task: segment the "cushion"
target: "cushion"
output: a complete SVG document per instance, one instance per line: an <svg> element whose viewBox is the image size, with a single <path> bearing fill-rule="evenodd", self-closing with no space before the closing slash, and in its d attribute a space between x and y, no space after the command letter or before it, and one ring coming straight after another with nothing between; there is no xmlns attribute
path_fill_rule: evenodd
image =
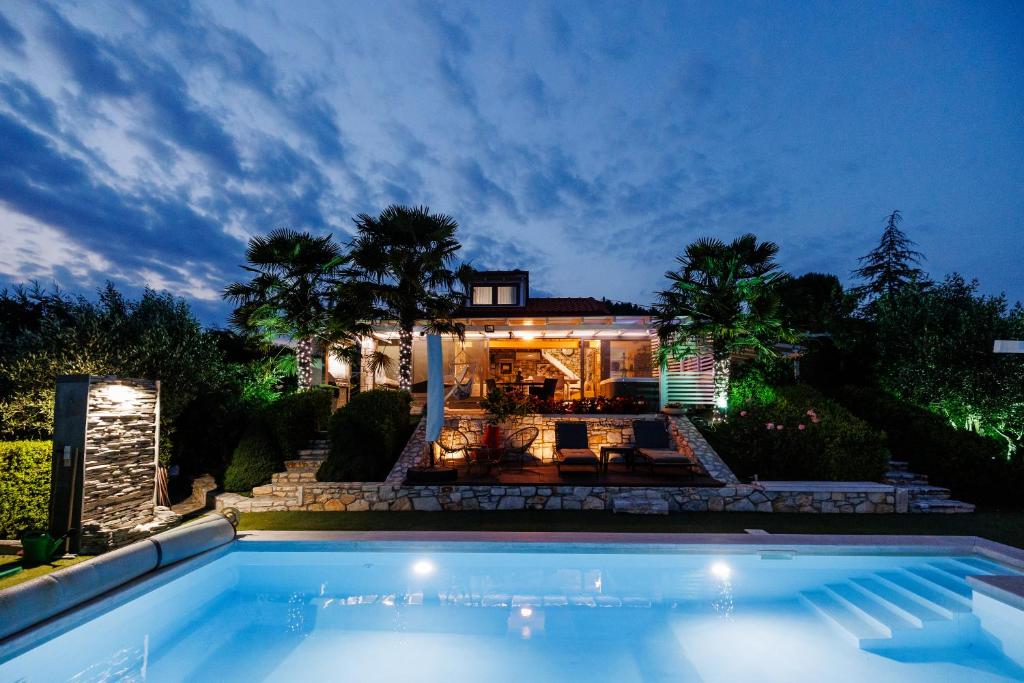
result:
<svg viewBox="0 0 1024 683"><path fill-rule="evenodd" d="M659 449L641 448L637 450L641 455L659 464L693 464L692 460L684 454L672 449Z"/></svg>
<svg viewBox="0 0 1024 683"><path fill-rule="evenodd" d="M596 454L590 449L568 449L564 448L557 451L558 459L564 464L584 464L591 465L599 459Z"/></svg>

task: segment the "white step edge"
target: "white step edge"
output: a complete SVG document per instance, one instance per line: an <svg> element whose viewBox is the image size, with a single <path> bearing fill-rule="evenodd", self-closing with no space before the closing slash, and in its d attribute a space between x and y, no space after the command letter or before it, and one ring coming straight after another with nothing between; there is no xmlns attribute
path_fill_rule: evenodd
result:
<svg viewBox="0 0 1024 683"><path fill-rule="evenodd" d="M798 595L804 603L824 617L826 621L837 628L838 632L851 642L859 647L863 646L867 642L885 639L888 635L872 623L865 620L823 590L812 590L802 592Z"/></svg>
<svg viewBox="0 0 1024 683"><path fill-rule="evenodd" d="M918 566L905 569L911 574L924 581L939 587L953 596L969 603L972 593L970 586L963 580L931 566Z"/></svg>
<svg viewBox="0 0 1024 683"><path fill-rule="evenodd" d="M902 571L896 570L892 571L879 572L874 575L891 587L901 592L925 606L951 618L955 618L958 614L970 612L970 606L960 600L953 597L946 592L935 589Z"/></svg>
<svg viewBox="0 0 1024 683"><path fill-rule="evenodd" d="M890 637L897 632L920 628L920 624L915 624L889 609L853 584L848 582L825 585L825 590L834 598L862 618L872 623Z"/></svg>
<svg viewBox="0 0 1024 683"><path fill-rule="evenodd" d="M909 621L920 627L924 627L928 622L951 621L951 617L934 610L874 577L859 577L851 580L861 589L866 592Z"/></svg>

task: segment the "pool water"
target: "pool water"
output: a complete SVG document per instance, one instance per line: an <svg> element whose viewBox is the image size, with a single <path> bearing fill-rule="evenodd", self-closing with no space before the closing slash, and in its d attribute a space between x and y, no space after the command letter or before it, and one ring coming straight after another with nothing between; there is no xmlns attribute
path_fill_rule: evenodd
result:
<svg viewBox="0 0 1024 683"><path fill-rule="evenodd" d="M978 557L882 555L815 555L787 552L704 554L614 548L609 552L577 552L565 545L514 551L508 546L434 546L425 551L402 545L245 543L226 554L0 664L0 682L17 681L354 681L787 681L1024 681L1024 614L972 592L965 576L1015 572Z"/></svg>

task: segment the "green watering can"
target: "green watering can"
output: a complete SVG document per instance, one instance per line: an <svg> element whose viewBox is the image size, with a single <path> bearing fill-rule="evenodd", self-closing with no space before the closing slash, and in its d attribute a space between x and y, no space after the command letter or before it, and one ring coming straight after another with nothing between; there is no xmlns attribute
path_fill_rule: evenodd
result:
<svg viewBox="0 0 1024 683"><path fill-rule="evenodd" d="M48 563L64 542L66 535L59 538L52 538L48 532L27 532L21 539L23 550L23 558L25 566L35 566Z"/></svg>

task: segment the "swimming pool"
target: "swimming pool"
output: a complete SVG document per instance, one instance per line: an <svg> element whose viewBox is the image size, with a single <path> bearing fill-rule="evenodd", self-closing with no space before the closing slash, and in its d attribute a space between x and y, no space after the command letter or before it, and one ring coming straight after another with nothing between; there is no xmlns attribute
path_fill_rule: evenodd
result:
<svg viewBox="0 0 1024 683"><path fill-rule="evenodd" d="M357 681L799 681L1024 681L1024 613L973 591L967 576L1018 573L980 556L928 551L887 555L870 548L830 549L626 545L373 542L248 542L238 542L103 601L38 637L8 647L0 681L248 681L346 680Z"/></svg>

